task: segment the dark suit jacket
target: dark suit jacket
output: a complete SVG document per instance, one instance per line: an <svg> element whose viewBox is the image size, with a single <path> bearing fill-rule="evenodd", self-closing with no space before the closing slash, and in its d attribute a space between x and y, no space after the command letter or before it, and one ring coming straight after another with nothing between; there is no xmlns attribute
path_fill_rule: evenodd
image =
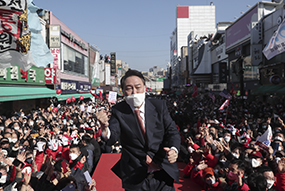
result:
<svg viewBox="0 0 285 191"><path fill-rule="evenodd" d="M170 164L167 159L166 154L162 147L170 147L175 146L178 150L180 147L180 136L176 125L169 114L165 101L156 99L150 99L146 98L145 103L145 124L147 141L145 141L134 113L128 104L124 101L121 102L114 106L112 110L112 115L109 123L109 127L111 132L111 136L107 143L109 145L113 145L120 136L122 147L122 153L121 158L118 162L112 169L114 173L122 179L123 187L127 189L133 189L140 187L140 183L146 178L148 166L146 163L146 155L150 156L156 164L160 165L173 179L179 182L179 171L176 163Z"/></svg>

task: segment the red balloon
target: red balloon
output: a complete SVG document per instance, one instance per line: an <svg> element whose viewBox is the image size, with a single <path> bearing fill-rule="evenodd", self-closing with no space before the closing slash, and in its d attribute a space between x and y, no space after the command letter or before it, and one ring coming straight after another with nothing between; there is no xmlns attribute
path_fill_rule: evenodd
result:
<svg viewBox="0 0 285 191"><path fill-rule="evenodd" d="M82 96L79 97L80 100L84 100L84 97Z"/></svg>
<svg viewBox="0 0 285 191"><path fill-rule="evenodd" d="M61 89L57 89L56 92L57 94L61 94Z"/></svg>
<svg viewBox="0 0 285 191"><path fill-rule="evenodd" d="M55 107L51 110L55 113L57 113L58 109Z"/></svg>
<svg viewBox="0 0 285 191"><path fill-rule="evenodd" d="M76 98L72 96L71 99L72 102L76 101Z"/></svg>
<svg viewBox="0 0 285 191"><path fill-rule="evenodd" d="M70 97L69 99L68 97L66 100L67 103L70 103L71 101Z"/></svg>

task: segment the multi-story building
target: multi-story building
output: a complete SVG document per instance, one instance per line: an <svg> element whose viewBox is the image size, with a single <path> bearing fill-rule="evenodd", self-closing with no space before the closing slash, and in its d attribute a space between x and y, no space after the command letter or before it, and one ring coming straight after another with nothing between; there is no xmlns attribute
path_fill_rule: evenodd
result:
<svg viewBox="0 0 285 191"><path fill-rule="evenodd" d="M211 52L211 82L208 86L209 91L210 90L217 91L222 91L223 89L227 89L228 73L228 67L227 69L228 61L228 55L226 54L225 47L225 30L228 26L232 24L231 22L219 22L221 23L217 23L217 31L213 36L211 40L210 48Z"/></svg>
<svg viewBox="0 0 285 191"><path fill-rule="evenodd" d="M171 41L170 54L170 62L172 70L172 86L180 86L178 77L179 75L179 62L181 62L181 47L188 46L188 37L191 31L192 32L193 40L198 40L202 36L207 36L215 31L215 7L212 2L209 6L177 6L176 9L177 14L176 15L176 28L173 32L171 38L170 36Z"/></svg>
<svg viewBox="0 0 285 191"><path fill-rule="evenodd" d="M262 51L264 46L263 41L263 31L262 29L263 21L267 16L269 14L275 11L278 7L282 7L280 3L261 1L263 2L259 2L239 18L230 26L226 30L226 52L228 55L229 81L228 79L227 85L228 89L239 90L241 91L242 95L247 91L247 92L260 86L259 66L262 65L263 60L263 56Z"/></svg>

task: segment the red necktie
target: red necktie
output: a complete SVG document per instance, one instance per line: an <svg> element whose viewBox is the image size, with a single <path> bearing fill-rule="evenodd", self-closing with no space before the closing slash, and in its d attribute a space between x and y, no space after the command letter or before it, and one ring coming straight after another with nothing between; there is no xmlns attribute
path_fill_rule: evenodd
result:
<svg viewBox="0 0 285 191"><path fill-rule="evenodd" d="M142 119L140 115L140 110L136 109L134 111L135 113L140 127L144 138L146 141L145 133L145 129Z"/></svg>
<svg viewBox="0 0 285 191"><path fill-rule="evenodd" d="M146 142L146 133L144 125L142 119L140 115L140 111L139 109L135 109L134 111L136 115L137 119L139 123L139 125L141 129L143 136ZM155 171L160 170L160 167L158 166L154 163L152 161L151 157L148 155L146 155L146 162L149 166L148 168L148 172L152 172Z"/></svg>

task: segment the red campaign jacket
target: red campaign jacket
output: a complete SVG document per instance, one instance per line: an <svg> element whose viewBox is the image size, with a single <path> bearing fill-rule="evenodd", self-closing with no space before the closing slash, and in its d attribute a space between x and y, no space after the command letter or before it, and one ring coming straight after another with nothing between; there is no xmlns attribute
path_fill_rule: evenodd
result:
<svg viewBox="0 0 285 191"><path fill-rule="evenodd" d="M215 156L211 154L208 154L204 156L207 158L207 165L210 167L214 168L218 162L219 159ZM195 144L191 146L193 147L192 148L195 150L199 149L200 147L199 145Z"/></svg>
<svg viewBox="0 0 285 191"><path fill-rule="evenodd" d="M55 160L56 160L56 158L62 151L62 146L58 146L58 149L55 151L52 150L48 148L47 147L46 152L48 156L48 157L52 156L52 159Z"/></svg>
<svg viewBox="0 0 285 191"><path fill-rule="evenodd" d="M35 159L35 163L37 166L37 171L41 171L40 170L43 163L44 157L44 152L41 152L37 151L36 154Z"/></svg>
<svg viewBox="0 0 285 191"><path fill-rule="evenodd" d="M101 128L97 130L99 131L94 135L96 141L97 139L97 138L101 136Z"/></svg>
<svg viewBox="0 0 285 191"><path fill-rule="evenodd" d="M203 189L201 190L212 191L224 191L224 190L221 186L221 182L218 178L217 180L219 180L214 184L211 186L204 182L202 176L203 178L203 170L198 171L197 172L194 168L191 173L191 180L197 184L201 186L202 186Z"/></svg>
<svg viewBox="0 0 285 191"><path fill-rule="evenodd" d="M211 154L208 154L204 156L207 158L207 165L210 167L214 168L218 162L219 159L215 156Z"/></svg>
<svg viewBox="0 0 285 191"><path fill-rule="evenodd" d="M242 186L237 188L239 189L237 190L242 191L250 191L250 190L247 184L243 182ZM237 181L235 180L234 181L230 181L229 180L228 185L230 185L235 182Z"/></svg>
<svg viewBox="0 0 285 191"><path fill-rule="evenodd" d="M67 147L62 147L62 149L61 158L62 158L68 161L70 160L69 155L69 146L65 146Z"/></svg>
<svg viewBox="0 0 285 191"><path fill-rule="evenodd" d="M193 164L188 163L185 167L184 166L183 172L186 176L190 176L191 174L191 172L195 166L195 163Z"/></svg>
<svg viewBox="0 0 285 191"><path fill-rule="evenodd" d="M279 191L285 191L285 173L276 173L277 181L277 187Z"/></svg>
<svg viewBox="0 0 285 191"><path fill-rule="evenodd" d="M85 163L81 163L79 160L74 167L72 168L76 170L77 168L82 169L84 164ZM70 159L69 162L70 165L74 162Z"/></svg>

